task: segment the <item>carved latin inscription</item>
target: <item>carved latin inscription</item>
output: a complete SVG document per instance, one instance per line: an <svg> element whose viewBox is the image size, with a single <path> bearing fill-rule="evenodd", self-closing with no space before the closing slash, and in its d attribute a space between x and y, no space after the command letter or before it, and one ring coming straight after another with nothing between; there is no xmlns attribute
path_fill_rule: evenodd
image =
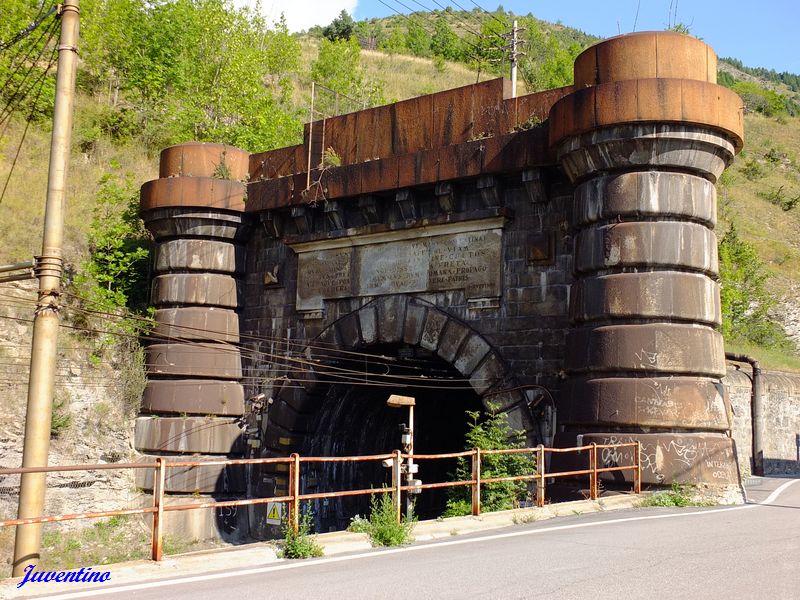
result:
<svg viewBox="0 0 800 600"><path fill-rule="evenodd" d="M426 291L465 290L467 298L500 296L501 258L501 228L489 229L390 241L376 239L374 243L330 249L298 249L298 273L297 310L319 310L324 299Z"/></svg>

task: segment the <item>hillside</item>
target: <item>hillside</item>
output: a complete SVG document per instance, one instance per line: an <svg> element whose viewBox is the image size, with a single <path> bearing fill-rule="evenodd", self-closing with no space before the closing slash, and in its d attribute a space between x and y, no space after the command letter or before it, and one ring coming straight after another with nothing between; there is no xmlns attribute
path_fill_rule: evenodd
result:
<svg viewBox="0 0 800 600"><path fill-rule="evenodd" d="M442 11L354 23L352 34L373 50L326 40L316 30L302 36L289 36L285 31L257 29L244 16L216 18L242 39L213 39L229 49L226 61L207 67L212 83L229 77L236 82L259 55L250 48L253 34L260 35L260 47L271 63L244 84L239 96L221 97L190 67L198 63L192 40L203 39L203 30L191 31L187 40L172 40L172 46L186 48L169 71L154 59L140 64L142 51L130 56L110 56L105 45L126 24L92 12L93 3L87 0L86 50L80 75L66 229L66 254L70 276L79 280L89 264L94 266L89 279L98 277L96 255L98 235L108 237L108 223L133 206L139 184L156 176L157 152L166 144L192 138L225 141L258 151L298 142L302 123L308 119L312 78L356 99L351 105L343 100L340 110L404 99L475 82L504 73L508 65L492 59L500 22L511 15L496 13L497 18L477 12ZM767 289L783 301L772 312L781 318L793 339L800 339L800 310L794 306L800 283L800 249L795 233L799 223L800 169L800 119L780 104L775 114L775 97L793 100L796 92L783 82L754 75L761 72L733 62L720 62L726 85L749 84L757 87L746 120L746 148L720 183L720 238L734 222L742 238L753 245L770 275ZM46 174L47 122L44 118L29 128L0 210L0 263L25 259L39 251ZM519 18L526 31L528 54L521 66L523 92L570 82L569 66L577 52L598 38L560 24L545 23L529 15ZM19 112L0 138L0 176L6 177L25 127ZM253 116L244 115L249 106L241 104L249 84L267 94L253 102ZM201 57L213 63L221 52L209 43ZM93 290L105 302L120 302L100 287ZM779 351L772 364L790 367ZM226 110L243 116L237 119L219 118ZM164 71L161 78L149 77L155 67ZM130 305L131 288L120 297ZM114 293L115 282L108 280L106 291ZM138 275L131 270L125 280L135 280ZM159 23L169 23L169 13ZM145 262L135 268L146 271ZM224 68L235 67L229 75Z"/></svg>

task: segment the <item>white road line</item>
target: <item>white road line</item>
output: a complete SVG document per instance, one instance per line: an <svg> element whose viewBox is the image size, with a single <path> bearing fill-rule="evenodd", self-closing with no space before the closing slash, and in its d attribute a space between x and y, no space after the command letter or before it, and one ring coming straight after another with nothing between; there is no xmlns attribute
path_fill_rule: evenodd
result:
<svg viewBox="0 0 800 600"><path fill-rule="evenodd" d="M48 600L68 600L147 589L267 573L277 571L311 567L315 565L358 560L364 558L374 558L386 555L422 551L431 549L531 535L564 530L579 529L629 522L676 518L752 509L757 507L771 504L790 486L797 483L800 479L793 479L784 483L771 493L763 502L723 508L665 514L641 516L556 526L470 538L437 542L424 545L412 546L334 557L285 563L284 564L193 576L106 588L97 588L90 590L43 596Z"/></svg>

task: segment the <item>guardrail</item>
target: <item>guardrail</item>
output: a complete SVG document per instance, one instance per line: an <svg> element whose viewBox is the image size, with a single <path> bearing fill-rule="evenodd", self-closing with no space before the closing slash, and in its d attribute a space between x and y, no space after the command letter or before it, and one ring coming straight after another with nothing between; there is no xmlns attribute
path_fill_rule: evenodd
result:
<svg viewBox="0 0 800 600"><path fill-rule="evenodd" d="M475 516L481 515L480 498L481 486L506 481L536 481L536 505L541 507L545 505L546 479L589 475L589 497L594 500L598 497L598 477L602 473L633 470L633 493L641 493L640 445L639 441L622 444L597 444L568 448L547 448L541 445L529 448L490 450L475 449L462 452L442 454L404 454L397 450L389 454L342 457L302 457L296 453L286 457L250 459L229 459L194 461L167 461L160 456L154 463L89 464L60 466L0 469L0 476L18 474L107 470L154 469L153 505L149 507L56 515L0 521L0 527L24 525L139 514L152 514L151 559L159 562L163 556L163 525L166 512L264 504L274 502L287 502L289 506L289 523L296 532L299 528L300 502L307 500L386 493L392 493L397 520L401 520L401 497L403 492L419 492L424 490L460 486L471 486L471 513ZM289 495L221 501L165 505L164 500L166 470L173 468L218 465L264 465L269 464L287 464L289 471ZM387 487L301 494L300 487L303 463L347 462L379 461L390 461L393 483ZM403 486L401 474L404 460L437 460L469 457L471 464L471 479ZM531 454L536 456L536 468L533 473L524 475L481 478L481 460L482 456L498 454ZM563 472L545 472L546 452L555 453L575 453L588 452L590 468ZM599 449L617 449L627 447L635 448L632 465L598 467L597 453Z"/></svg>

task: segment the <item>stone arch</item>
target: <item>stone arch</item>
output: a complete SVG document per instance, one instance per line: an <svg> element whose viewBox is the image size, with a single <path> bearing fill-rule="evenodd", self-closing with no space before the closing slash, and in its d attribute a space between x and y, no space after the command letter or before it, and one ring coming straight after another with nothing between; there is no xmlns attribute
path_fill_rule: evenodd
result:
<svg viewBox="0 0 800 600"><path fill-rule="evenodd" d="M490 404L508 415L511 427L526 432L529 443L538 443L537 431L528 406L528 398L500 353L482 334L448 311L419 297L402 295L378 296L332 322L306 344L303 355L311 360L324 360L325 355L338 350L353 351L365 350L374 345L401 344L423 348L450 365L468 381L486 409ZM287 382L302 382L301 385L287 385L275 391L272 404L269 408L265 439L265 448L282 455L299 449L307 435L313 435L314 416L330 383L317 381L319 376L308 371L289 371Z"/></svg>

